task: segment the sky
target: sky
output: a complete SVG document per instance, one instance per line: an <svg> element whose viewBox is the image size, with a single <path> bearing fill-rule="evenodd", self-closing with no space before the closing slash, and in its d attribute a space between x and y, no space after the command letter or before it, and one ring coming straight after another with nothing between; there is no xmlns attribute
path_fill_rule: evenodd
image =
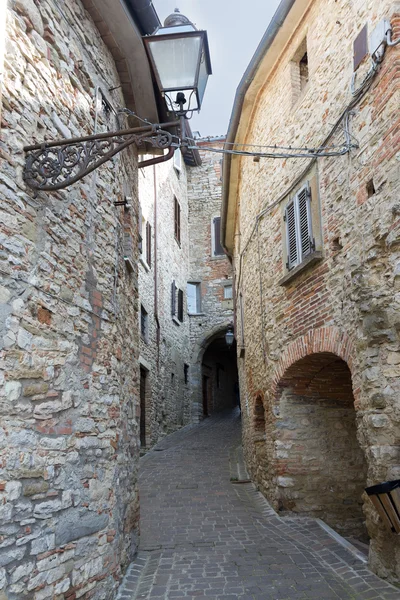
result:
<svg viewBox="0 0 400 600"><path fill-rule="evenodd" d="M235 94L240 81L280 1L279 0L212 0L153 0L153 4L159 16L161 22L177 8L195 24L197 28L207 30L210 49L211 62L213 74L209 78L200 114L195 113L190 123L192 131L199 131L202 137L224 135L227 131Z"/></svg>

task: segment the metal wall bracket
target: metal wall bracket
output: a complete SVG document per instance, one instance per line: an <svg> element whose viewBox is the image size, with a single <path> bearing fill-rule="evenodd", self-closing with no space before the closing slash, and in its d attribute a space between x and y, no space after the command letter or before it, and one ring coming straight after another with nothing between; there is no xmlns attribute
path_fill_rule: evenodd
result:
<svg viewBox="0 0 400 600"><path fill-rule="evenodd" d="M173 135L164 129L176 127L178 122L174 121L154 126L141 127L123 130L116 132L109 132L78 138L73 138L29 146L23 148L27 155L23 178L27 185L34 190L53 191L63 189L78 181L109 160L125 148L133 144L142 149L149 144L155 148L162 149L170 148L173 142Z"/></svg>

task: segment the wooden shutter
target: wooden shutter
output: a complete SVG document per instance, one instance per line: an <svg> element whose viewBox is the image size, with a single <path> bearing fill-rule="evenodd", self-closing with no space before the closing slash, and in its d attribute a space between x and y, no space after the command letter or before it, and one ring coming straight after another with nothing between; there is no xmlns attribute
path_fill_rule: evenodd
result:
<svg viewBox="0 0 400 600"><path fill-rule="evenodd" d="M178 291L178 320L181 322L183 322L183 292L180 288Z"/></svg>
<svg viewBox="0 0 400 600"><path fill-rule="evenodd" d="M285 212L286 228L287 252L287 267L289 271L291 269L298 264L298 251L297 244L296 225L295 204L294 200L287 205Z"/></svg>
<svg viewBox="0 0 400 600"><path fill-rule="evenodd" d="M220 217L216 217L213 219L214 237L214 255L223 255L224 253L221 243L220 233L221 219Z"/></svg>
<svg viewBox="0 0 400 600"><path fill-rule="evenodd" d="M175 281L173 281L171 285L171 313L174 317L176 313L176 288Z"/></svg>
<svg viewBox="0 0 400 600"><path fill-rule="evenodd" d="M152 238L152 228L149 222L146 225L146 260L147 264L151 267L152 254L151 250Z"/></svg>
<svg viewBox="0 0 400 600"><path fill-rule="evenodd" d="M299 245L301 260L312 252L314 248L311 223L310 190L308 185L306 185L297 193L298 211L298 219L299 223L298 227L299 233Z"/></svg>
<svg viewBox="0 0 400 600"><path fill-rule="evenodd" d="M142 209L141 205L139 205L138 224L138 240L139 252L142 253L143 249L143 240L142 221Z"/></svg>

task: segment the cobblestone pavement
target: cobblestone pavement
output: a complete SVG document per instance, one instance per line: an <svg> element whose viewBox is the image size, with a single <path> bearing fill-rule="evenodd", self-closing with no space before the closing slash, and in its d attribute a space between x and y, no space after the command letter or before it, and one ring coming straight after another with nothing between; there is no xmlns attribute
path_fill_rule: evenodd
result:
<svg viewBox="0 0 400 600"><path fill-rule="evenodd" d="M209 418L197 426L186 428L168 437L142 459L140 481L141 515L141 538L140 551L135 562L130 566L117 600L158 599L277 600L311 599L370 600L375 599L400 600L400 591L373 575L356 555L341 545L313 519L279 518L251 483L237 484L233 480L246 478L240 451L240 416L235 412Z"/></svg>

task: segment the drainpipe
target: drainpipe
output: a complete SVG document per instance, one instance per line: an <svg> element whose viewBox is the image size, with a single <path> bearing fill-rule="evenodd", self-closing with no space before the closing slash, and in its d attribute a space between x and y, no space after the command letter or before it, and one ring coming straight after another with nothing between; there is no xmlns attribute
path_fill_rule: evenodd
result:
<svg viewBox="0 0 400 600"><path fill-rule="evenodd" d="M2 93L4 73L4 62L5 40L6 21L7 5L7 0L0 0L0 119L1 121L2 105Z"/></svg>
<svg viewBox="0 0 400 600"><path fill-rule="evenodd" d="M156 164L153 167L153 175L154 197L154 314L156 325L156 332L157 354L157 369L159 372L160 360L160 326L158 310L158 264L157 241L158 224L157 217L157 204L158 198L157 191L157 187Z"/></svg>
<svg viewBox="0 0 400 600"><path fill-rule="evenodd" d="M138 163L138 168L142 168L164 162L170 160L173 156L176 148L171 146L168 151L168 153L159 157L153 158L148 160L142 161Z"/></svg>

